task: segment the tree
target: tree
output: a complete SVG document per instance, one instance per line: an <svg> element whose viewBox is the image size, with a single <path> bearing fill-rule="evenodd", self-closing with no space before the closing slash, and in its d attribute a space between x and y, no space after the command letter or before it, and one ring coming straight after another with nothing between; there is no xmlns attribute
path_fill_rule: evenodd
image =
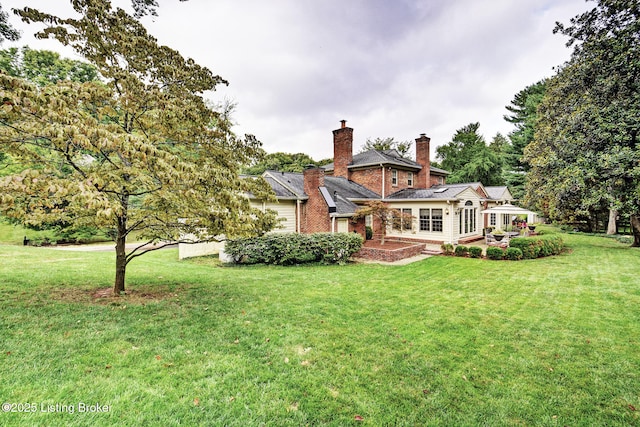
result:
<svg viewBox="0 0 640 427"><path fill-rule="evenodd" d="M134 17L139 18L143 16L148 15L157 16L157 9L159 6L157 0L131 0L134 11ZM189 0L178 0L181 2L187 1Z"/></svg>
<svg viewBox="0 0 640 427"><path fill-rule="evenodd" d="M243 173L251 175L259 175L267 170L271 170L285 172L303 172L308 165L321 166L329 163L333 160L328 160L316 161L306 154L302 153L293 154L281 152L267 154L261 159L250 166L245 168Z"/></svg>
<svg viewBox="0 0 640 427"><path fill-rule="evenodd" d="M505 148L504 153L505 170L504 175L505 180L515 198L520 198L524 196L525 190L526 177L529 170L529 165L523 161L524 148L533 141L538 117L537 109L543 98L546 90L546 80L542 80L534 84L528 86L516 94L510 105L504 107L512 114L503 116L505 120L515 125L515 129L508 135L510 142L509 146Z"/></svg>
<svg viewBox="0 0 640 427"><path fill-rule="evenodd" d="M138 232L148 243L178 241L185 233L210 240L222 235L229 237L256 235L270 229L275 223L274 215L252 208L247 193L270 201L272 194L266 182L260 179L241 179L239 169L261 153L260 143L250 135L238 139L230 130L228 120L208 107L201 94L227 82L166 46L159 46L138 21L120 9L112 10L109 0L73 0L72 5L82 17L64 19L27 8L19 11L24 21L49 24L37 37L52 37L73 48L97 68L105 82L80 82L65 80L41 87L22 79L0 73L0 141L13 157L29 167L19 174L3 178L0 182L0 212L28 224L62 221L112 230L116 251L114 294L125 291L125 276L128 263L149 250L145 244L127 252L126 240L131 233Z"/></svg>
<svg viewBox="0 0 640 427"><path fill-rule="evenodd" d="M15 29L8 21L9 16L8 13L2 10L2 5L0 5L0 44L5 40L13 41L17 41L20 37L20 32Z"/></svg>
<svg viewBox="0 0 640 427"><path fill-rule="evenodd" d="M479 181L486 185L500 185L503 181L501 177L502 171L502 162L501 157L495 150L487 146L483 137L478 132L480 123L471 123L462 128L458 129L449 143L440 146L436 148L437 157L440 161L439 165L443 168L452 172L446 180L451 183L474 182Z"/></svg>
<svg viewBox="0 0 640 427"><path fill-rule="evenodd" d="M381 245L384 245L386 233L387 229L397 224L401 227L403 222L409 221L410 224L414 217L405 213L398 209L392 208L382 201L376 200L372 201L366 202L364 206L358 209L353 217L355 221L370 215L374 218L374 225L377 221L380 225Z"/></svg>
<svg viewBox="0 0 640 427"><path fill-rule="evenodd" d="M26 46L20 49L12 48L0 50L0 69L10 75L16 77L21 77L40 86L51 84L64 80L68 80L81 82L94 81L98 80L98 73L96 67L86 62L64 58L60 57L59 53L46 50L35 50Z"/></svg>
<svg viewBox="0 0 640 427"><path fill-rule="evenodd" d="M402 157L408 158L409 152L411 150L412 144L410 141L395 141L394 137L380 138L378 137L373 140L372 141L369 137L361 148L360 153L363 153L370 150L386 151L395 149Z"/></svg>
<svg viewBox="0 0 640 427"><path fill-rule="evenodd" d="M640 70L638 66L640 55L640 9L635 1L623 0L598 0L595 8L572 19L569 26L558 23L555 30L569 37L568 46L573 46L572 57L548 83L547 92L540 106L540 115L534 142L525 149L525 158L532 167L527 188L527 198L545 210L551 217L567 221L578 214L588 218L595 212L612 209L630 217L634 238L633 246L640 246L640 155L637 144L640 126Z"/></svg>

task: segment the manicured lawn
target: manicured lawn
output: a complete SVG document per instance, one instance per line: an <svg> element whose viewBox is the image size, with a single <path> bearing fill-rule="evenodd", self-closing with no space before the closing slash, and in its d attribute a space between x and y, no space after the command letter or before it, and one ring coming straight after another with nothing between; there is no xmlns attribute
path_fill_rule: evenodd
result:
<svg viewBox="0 0 640 427"><path fill-rule="evenodd" d="M294 267L220 267L214 257L178 262L176 250L154 252L131 263L127 283L133 294L122 298L94 300L90 293L112 285L113 254L66 252L50 249L0 246L0 401L19 404L35 403L36 413L0 413L0 425L132 425L276 425L446 425L559 425L640 425L640 252L610 239L565 234L572 252L558 257L518 262L499 262L438 256L406 266L361 265ZM79 402L110 406L106 413L78 413Z"/></svg>

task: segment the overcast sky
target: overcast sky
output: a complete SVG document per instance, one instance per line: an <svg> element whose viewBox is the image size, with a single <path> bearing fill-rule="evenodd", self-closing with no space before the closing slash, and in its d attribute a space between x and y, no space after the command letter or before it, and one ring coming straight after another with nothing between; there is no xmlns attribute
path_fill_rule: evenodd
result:
<svg viewBox="0 0 640 427"><path fill-rule="evenodd" d="M179 51L229 81L229 87L222 87L210 97L218 101L227 98L237 103L235 116L237 134L251 133L261 140L266 151L304 152L317 159L332 157L332 130L338 128L343 118L354 128L354 147L356 151L368 138L393 137L398 141L413 140L422 132L431 137L432 154L436 146L449 142L456 130L471 122L481 122L480 130L488 143L498 131L505 135L514 128L503 119L505 108L519 91L543 78L553 75L553 68L567 60L570 54L565 37L552 32L556 21L567 23L570 18L593 7L593 3L582 0L287 0L191 0L183 3L176 0L160 0L159 17L142 19L148 31L164 44ZM72 14L68 0L0 0L4 9L27 6L66 17ZM59 50L68 58L73 54L60 48L56 41L36 41L32 36L35 28L24 25L12 13L11 22L24 33L19 45L28 44L31 48ZM131 8L127 0L114 0L113 4ZM5 42L2 48L13 46Z"/></svg>

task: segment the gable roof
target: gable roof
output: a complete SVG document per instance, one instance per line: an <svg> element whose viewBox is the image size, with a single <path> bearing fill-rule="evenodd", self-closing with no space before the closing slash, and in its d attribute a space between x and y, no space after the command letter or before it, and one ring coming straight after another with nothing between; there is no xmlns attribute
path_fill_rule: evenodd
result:
<svg viewBox="0 0 640 427"><path fill-rule="evenodd" d="M308 199L309 195L304 192L304 175L299 172L287 172L267 171L262 175L269 183L279 197L279 191L284 196L293 194L296 198L304 200ZM332 196L335 192L347 200L369 200L380 199L380 195L361 185L342 177L324 176L324 185ZM286 192L281 189L287 190Z"/></svg>
<svg viewBox="0 0 640 427"><path fill-rule="evenodd" d="M358 207L353 201L374 200L380 200L380 195L372 191L361 185L341 177L324 176L323 197L332 197L336 208L335 215L346 215L355 213ZM278 198L287 199L307 200L310 196L304 192L304 175L300 173L288 172L266 171L263 176L275 191Z"/></svg>
<svg viewBox="0 0 640 427"><path fill-rule="evenodd" d="M353 156L352 162L348 165L348 169L353 169L384 165L385 166L393 166L403 168L410 170L418 171L422 169L422 166L415 161L402 157L398 151L394 149L381 151L372 149ZM430 172L436 174L447 175L450 173L442 169L430 167ZM331 163L324 166L325 171L334 171L334 163Z"/></svg>
<svg viewBox="0 0 640 427"><path fill-rule="evenodd" d="M502 200L506 199L511 201L513 198L507 186L486 186L485 189L490 200Z"/></svg>

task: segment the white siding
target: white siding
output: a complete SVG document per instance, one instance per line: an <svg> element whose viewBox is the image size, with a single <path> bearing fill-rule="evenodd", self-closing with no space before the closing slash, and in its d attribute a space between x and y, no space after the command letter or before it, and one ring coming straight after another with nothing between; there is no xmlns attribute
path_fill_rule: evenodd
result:
<svg viewBox="0 0 640 427"><path fill-rule="evenodd" d="M296 200L285 200L278 203L260 203L252 202L253 206L262 210L270 209L278 213L278 218L282 220L273 232L296 232Z"/></svg>

